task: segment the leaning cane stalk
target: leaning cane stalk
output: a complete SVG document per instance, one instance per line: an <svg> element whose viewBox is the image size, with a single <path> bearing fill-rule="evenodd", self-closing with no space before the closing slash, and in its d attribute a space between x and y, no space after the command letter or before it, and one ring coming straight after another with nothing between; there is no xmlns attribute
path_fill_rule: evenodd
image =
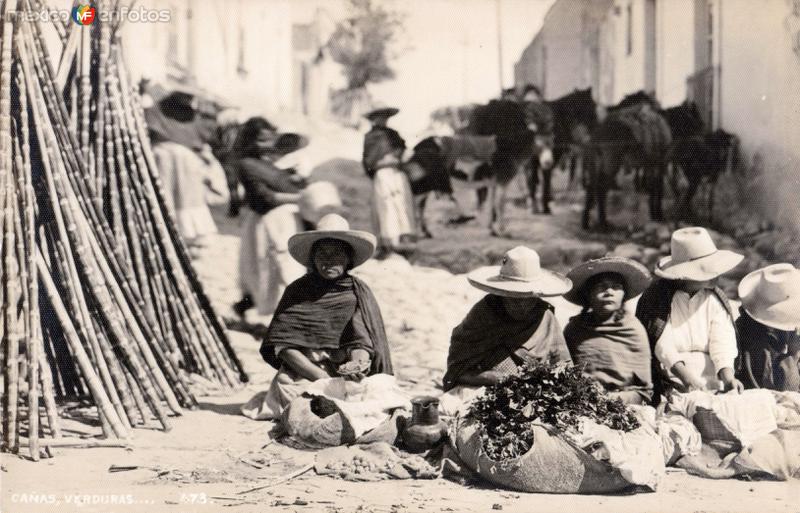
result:
<svg viewBox="0 0 800 513"><path fill-rule="evenodd" d="M67 340L85 379L88 387L91 391L99 411L110 423L115 434L120 438L127 438L128 434L117 415L99 379L94 370L85 350L80 342L79 337L63 304L57 288L51 277L41 254L37 252L36 263L40 278L62 326Z"/></svg>

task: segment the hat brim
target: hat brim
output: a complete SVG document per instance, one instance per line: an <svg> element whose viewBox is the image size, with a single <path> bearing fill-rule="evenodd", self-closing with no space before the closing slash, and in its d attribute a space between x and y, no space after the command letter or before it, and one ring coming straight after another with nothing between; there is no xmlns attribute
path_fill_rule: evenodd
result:
<svg viewBox="0 0 800 513"><path fill-rule="evenodd" d="M564 295L565 299L575 304L582 306L587 302L582 290L590 278L604 273L615 273L621 275L625 281L625 301L641 294L649 285L652 279L650 273L645 266L635 261L621 257L607 257L583 263L571 270L567 275L573 285L572 289Z"/></svg>
<svg viewBox="0 0 800 513"><path fill-rule="evenodd" d="M274 151L284 156L298 151L308 146L310 142L310 139L304 135L292 132L285 132L279 134L274 144ZM292 141L290 145L285 143L281 148L281 139Z"/></svg>
<svg viewBox="0 0 800 513"><path fill-rule="evenodd" d="M541 297L562 296L572 288L572 282L562 274L547 270L541 269L535 280L527 281L510 280L499 275L500 266L491 266L478 269L468 274L467 279L471 285L481 290L500 296L516 298Z"/></svg>
<svg viewBox="0 0 800 513"><path fill-rule="evenodd" d="M399 113L399 108L379 108L381 109L376 109L365 114L364 117L369 120L384 117L388 118L393 116Z"/></svg>
<svg viewBox="0 0 800 513"><path fill-rule="evenodd" d="M311 252L314 243L323 239L334 239L342 241L350 245L352 249L352 268L358 267L371 258L374 253L377 242L375 236L367 232L356 230L346 230L320 231L314 230L299 233L292 236L288 242L288 249L291 256L305 267L312 267Z"/></svg>
<svg viewBox="0 0 800 513"><path fill-rule="evenodd" d="M742 262L745 256L726 250L718 250L712 254L686 262L674 263L671 255L663 258L655 266L654 274L659 277L672 280L707 281L716 278L730 271Z"/></svg>
<svg viewBox="0 0 800 513"><path fill-rule="evenodd" d="M784 331L794 331L800 328L800 295L777 303L767 304L755 291L759 281L760 269L746 275L741 281L738 288L739 298L745 311L755 320L767 326Z"/></svg>

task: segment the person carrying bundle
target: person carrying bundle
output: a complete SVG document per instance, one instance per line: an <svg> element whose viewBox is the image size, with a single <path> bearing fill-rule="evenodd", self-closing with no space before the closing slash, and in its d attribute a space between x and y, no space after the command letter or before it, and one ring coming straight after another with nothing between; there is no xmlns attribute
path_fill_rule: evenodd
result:
<svg viewBox="0 0 800 513"><path fill-rule="evenodd" d="M569 301L584 308L580 314L571 318L564 331L566 342L575 365L582 368L583 373L599 382L612 398L618 398L629 404L643 404L649 401L652 387L650 362L651 354L645 329L634 315L625 308L625 302L641 294L650 283L650 274L644 266L631 259L611 256L589 261L572 269L567 276L573 282L573 289L563 296Z"/></svg>
<svg viewBox="0 0 800 513"><path fill-rule="evenodd" d="M278 371L267 393L258 394L241 409L246 416L258 419L277 418L288 404L316 380L331 377L343 377L356 380L376 374L392 374L391 355L379 306L372 292L364 282L350 274L351 270L367 261L374 253L376 242L373 234L350 229L348 222L338 214L328 214L319 221L317 230L302 232L290 237L288 245L290 255L308 269L307 274L290 284L284 292L260 349L263 359Z"/></svg>
<svg viewBox="0 0 800 513"><path fill-rule="evenodd" d="M446 393L441 402L443 413L453 414L477 394L482 386L497 384L517 372L518 368L531 360L550 362L572 360L552 305L540 298L562 295L571 289L571 281L561 274L541 268L538 252L520 245L506 252L501 265L482 268L467 275L470 285L490 293L473 306L462 322L452 332L443 386Z"/></svg>
<svg viewBox="0 0 800 513"><path fill-rule="evenodd" d="M399 250L403 250L406 245L415 241L416 235L415 207L408 177L401 167L403 153L405 149L405 142L398 132L387 126L388 119L399 112L397 108L380 108L367 113L365 117L373 123L372 128L365 136L362 162L367 176L373 180L372 215L374 230L378 237L378 252L380 256L385 256Z"/></svg>
<svg viewBox="0 0 800 513"><path fill-rule="evenodd" d="M209 112L202 120L196 106L196 100L192 94L175 91L160 99L156 104L144 111L153 145L153 152L159 172L164 198L182 236L190 247L203 247L208 235L217 233L217 228L208 206L206 194L210 191L224 198L225 185L224 171L211 152L204 137L209 133L203 127L208 125Z"/></svg>
<svg viewBox="0 0 800 513"><path fill-rule="evenodd" d="M645 290L637 305L636 315L645 327L653 355L651 368L654 382L653 405L660 404L661 395L673 388L680 393L695 390L718 391L722 385L725 390L742 391L744 387L734 374L737 346L733 310L723 291L716 286L717 278L735 267L743 260L743 256L730 251L718 249L706 229L699 227L686 227L673 232L671 240L671 255L661 259L655 269L655 275L663 279L656 281Z"/></svg>
<svg viewBox="0 0 800 513"><path fill-rule="evenodd" d="M268 244L267 225L272 225L275 234L296 229L296 204L300 199L300 192L305 183L304 179L290 172L277 168L274 164L275 148L280 136L264 118L255 117L248 120L241 129L236 151L240 158L236 163L238 178L244 189L244 205L241 211L242 219L242 232L239 265L239 279L243 297L232 309L241 316L249 309L256 305L256 299L263 290L268 276L261 276L270 265L267 254ZM266 215L282 206L292 204L293 208L279 210L270 217ZM262 303L259 309L268 310L268 305Z"/></svg>
<svg viewBox="0 0 800 513"><path fill-rule="evenodd" d="M753 272L744 277L737 288L742 304L736 324L739 337L739 363L736 376L744 383L745 388L763 388L781 391L800 392L800 270L787 263L779 263Z"/></svg>

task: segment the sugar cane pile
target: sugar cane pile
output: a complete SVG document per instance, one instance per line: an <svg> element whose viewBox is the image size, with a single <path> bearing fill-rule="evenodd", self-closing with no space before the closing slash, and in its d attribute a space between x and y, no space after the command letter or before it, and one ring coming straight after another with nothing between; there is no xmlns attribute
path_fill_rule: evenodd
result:
<svg viewBox="0 0 800 513"><path fill-rule="evenodd" d="M468 413L484 427L482 435L483 448L492 459L499 461L520 457L532 448L535 439L529 425L533 422L543 423L562 431L578 429L582 417L617 430L630 431L639 427L639 423L634 414L619 400L611 400L598 383L582 374L580 369L563 362L553 365L536 362L531 362L521 369L519 373L500 384L487 387L485 394L474 402Z"/></svg>
<svg viewBox="0 0 800 513"><path fill-rule="evenodd" d="M41 450L60 438L58 399L88 398L96 407L104 436L125 439L132 428L157 422L164 430L170 429L169 417L198 404L189 387L194 373L227 387L248 380L193 269L162 196L139 97L126 74L117 32L118 24L100 19L86 27L66 20L39 21L35 14L44 8L34 0L6 0L0 3L2 14L0 93L0 180L2 309L3 449L16 453L27 443L31 458L38 461ZM60 56L48 53L44 31L56 29L63 46ZM101 1L98 11L116 7Z"/></svg>

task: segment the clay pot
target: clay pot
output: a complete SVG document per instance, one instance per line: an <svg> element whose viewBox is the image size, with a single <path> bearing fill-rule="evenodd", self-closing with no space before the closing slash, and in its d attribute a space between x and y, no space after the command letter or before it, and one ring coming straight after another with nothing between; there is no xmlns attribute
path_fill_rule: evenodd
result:
<svg viewBox="0 0 800 513"><path fill-rule="evenodd" d="M445 422L440 420L438 412L439 402L438 398L427 396L412 398L412 417L403 430L402 437L406 448L411 452L420 453L431 449L445 437L447 432L447 426Z"/></svg>

